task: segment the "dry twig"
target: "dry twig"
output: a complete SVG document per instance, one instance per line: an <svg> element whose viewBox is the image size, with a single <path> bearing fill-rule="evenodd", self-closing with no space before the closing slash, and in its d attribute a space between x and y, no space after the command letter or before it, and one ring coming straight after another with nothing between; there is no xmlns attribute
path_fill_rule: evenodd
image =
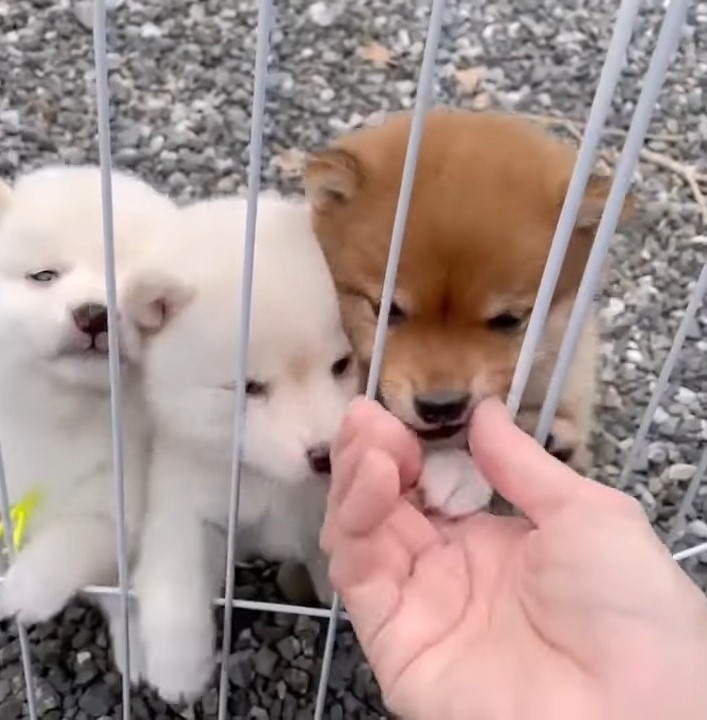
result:
<svg viewBox="0 0 707 720"><path fill-rule="evenodd" d="M640 152L640 159L644 162L668 171L680 178L687 186L700 210L703 223L707 226L707 199L705 195L707 191L707 176L696 171L695 167L679 161L667 155L643 147ZM559 127L565 130L580 143L582 139L581 123L565 118L552 116L525 114L525 118L547 126ZM670 141L680 138L676 136L654 135L646 137L657 140ZM605 129L606 134L612 134L618 136L626 136L626 131L612 129ZM598 155L608 161L612 161L612 154L600 151ZM705 185L705 192L702 190L701 185Z"/></svg>

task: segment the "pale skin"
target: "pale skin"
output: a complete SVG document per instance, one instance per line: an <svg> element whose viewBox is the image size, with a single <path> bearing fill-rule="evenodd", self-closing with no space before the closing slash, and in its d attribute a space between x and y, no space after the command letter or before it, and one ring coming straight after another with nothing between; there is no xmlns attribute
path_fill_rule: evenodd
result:
<svg viewBox="0 0 707 720"><path fill-rule="evenodd" d="M582 477L543 451L534 440L514 426L499 400L488 399L473 414L469 437L474 458L494 488L522 511L526 517L494 517L482 512L458 521L426 519L405 497L420 475L422 456L417 440L395 418L372 401L355 400L333 449L333 481L321 541L330 559L330 578L341 596L390 709L406 720L661 720L703 720L707 713L707 601L656 537L639 505L623 494Z"/></svg>

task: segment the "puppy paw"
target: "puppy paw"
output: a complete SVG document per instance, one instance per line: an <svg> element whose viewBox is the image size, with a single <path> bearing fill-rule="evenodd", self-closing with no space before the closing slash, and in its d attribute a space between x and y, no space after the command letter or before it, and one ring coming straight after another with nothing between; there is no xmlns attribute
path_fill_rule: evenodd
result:
<svg viewBox="0 0 707 720"><path fill-rule="evenodd" d="M120 596L107 596L99 602L107 617L111 639L112 657L115 666L122 676L126 674L126 657L123 642L123 626L122 603ZM135 601L131 598L129 610L129 673L131 684L137 686L145 677L145 661L142 640L140 636L139 620Z"/></svg>
<svg viewBox="0 0 707 720"><path fill-rule="evenodd" d="M146 678L145 661L141 643L135 636L137 634L131 629L130 636L129 659L129 673L130 681L133 686L139 685L142 680ZM113 638L112 654L113 656L113 663L121 676L125 674L126 666L124 649L121 637Z"/></svg>
<svg viewBox="0 0 707 720"><path fill-rule="evenodd" d="M426 457L419 483L423 503L425 508L453 518L471 514L485 507L491 499L493 492L467 451L455 449L430 452Z"/></svg>
<svg viewBox="0 0 707 720"><path fill-rule="evenodd" d="M151 614L142 616L140 626L144 652L144 678L166 702L172 704L191 703L198 699L211 679L215 668L213 623L211 616L199 618L180 613L167 612L163 610L158 618Z"/></svg>
<svg viewBox="0 0 707 720"><path fill-rule="evenodd" d="M4 581L0 586L0 618L14 617L23 624L31 624L46 621L59 613L75 593L75 588L69 585L60 568L43 561L37 553L30 555L20 554L8 571Z"/></svg>
<svg viewBox="0 0 707 720"><path fill-rule="evenodd" d="M545 446L546 451L578 472L584 474L589 470L591 463L591 453L581 437L578 429L572 420L558 416L553 421ZM521 411L518 416L517 422L520 427L530 434L534 434L537 424L539 414L535 411Z"/></svg>

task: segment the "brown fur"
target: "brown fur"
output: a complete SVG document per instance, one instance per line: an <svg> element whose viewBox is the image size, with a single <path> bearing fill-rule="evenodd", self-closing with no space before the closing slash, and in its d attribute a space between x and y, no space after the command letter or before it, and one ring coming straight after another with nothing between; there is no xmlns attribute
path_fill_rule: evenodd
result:
<svg viewBox="0 0 707 720"><path fill-rule="evenodd" d="M428 115L420 151L396 286L395 301L407 314L407 319L389 329L380 386L385 403L411 425L421 425L410 412L412 395L435 390L470 390L474 399L507 392L525 327L509 332L488 327L489 319L508 312L528 320L575 160L575 149L518 118L497 114L478 114L459 111L434 111ZM376 321L375 307L379 300L387 260L410 123L410 114L398 114L381 126L354 132L308 160L305 179L315 231L338 286L345 323L358 355L365 364L370 358ZM589 184L559 282L539 361L524 404L537 410L610 186L608 178L593 177ZM583 342L579 383L592 394L593 334L589 326ZM583 426L587 391L576 393L570 388L565 414ZM628 216L632 203L628 200L624 214Z"/></svg>

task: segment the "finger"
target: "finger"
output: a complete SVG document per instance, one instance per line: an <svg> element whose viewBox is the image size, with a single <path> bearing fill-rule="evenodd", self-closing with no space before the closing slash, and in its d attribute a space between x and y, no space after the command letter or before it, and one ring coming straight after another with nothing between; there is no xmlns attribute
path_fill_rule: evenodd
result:
<svg viewBox="0 0 707 720"><path fill-rule="evenodd" d="M372 447L362 455L353 479L341 501L337 513L337 524L342 532L352 535L363 535L369 533L383 522L401 499L401 485L397 467L391 457Z"/></svg>
<svg viewBox="0 0 707 720"><path fill-rule="evenodd" d="M376 531L366 536L335 535L330 555L329 576L333 586L344 600L346 608L354 621L361 640L370 641L389 617L388 605L383 598L397 596L408 583L418 558L423 557L431 546L440 542L440 536L423 516L408 504L403 501ZM368 628L362 631L363 624Z"/></svg>
<svg viewBox="0 0 707 720"><path fill-rule="evenodd" d="M374 410L371 406L376 404L362 396L357 396L349 405L347 412L342 422L338 432L332 445L331 454L335 455L352 440L358 429L361 425L365 424L367 419Z"/></svg>
<svg viewBox="0 0 707 720"><path fill-rule="evenodd" d="M369 449L375 448L391 456L398 469L401 485L405 490L418 480L422 465L422 452L419 444L413 433L377 403L363 399L354 401L332 450L332 484L329 494L329 502L335 508L346 493L362 455Z"/></svg>
<svg viewBox="0 0 707 720"><path fill-rule="evenodd" d="M564 464L544 451L540 445L512 422L504 404L496 398L485 399L475 410L470 424L469 443L475 460L491 486L507 500L520 508L537 526L591 488L595 483L579 475Z"/></svg>
<svg viewBox="0 0 707 720"><path fill-rule="evenodd" d="M348 491L336 508L329 506L321 534L321 547L326 552L331 552L335 542L346 542L345 538L371 534L378 528L383 526L398 537L409 553L416 554L438 538L438 534L428 519L401 494L400 480L397 468L390 457L372 448L362 457Z"/></svg>
<svg viewBox="0 0 707 720"><path fill-rule="evenodd" d="M382 523L400 498L400 482L397 467L389 456L373 448L367 451L363 450L351 456L353 463L340 471L347 479L338 483L337 492L330 492L324 523L320 536L320 545L325 552L330 552L336 534L363 535L371 532Z"/></svg>

